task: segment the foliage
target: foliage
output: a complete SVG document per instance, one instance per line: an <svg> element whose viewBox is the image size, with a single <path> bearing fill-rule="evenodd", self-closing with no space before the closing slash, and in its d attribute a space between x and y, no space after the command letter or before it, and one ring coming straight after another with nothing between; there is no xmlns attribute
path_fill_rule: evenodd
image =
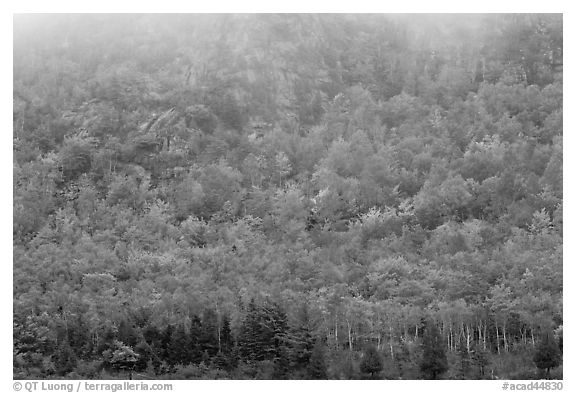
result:
<svg viewBox="0 0 576 393"><path fill-rule="evenodd" d="M534 355L533 360L537 367L542 370L546 370L546 376L550 378L550 369L560 366L561 355L560 350L551 332L548 331L543 333L539 343L536 348L536 351Z"/></svg>
<svg viewBox="0 0 576 393"><path fill-rule="evenodd" d="M426 379L436 379L441 375L448 370L448 363L445 350L445 344L436 325L432 322L428 322L425 326L425 330L422 342L422 360L420 367Z"/></svg>
<svg viewBox="0 0 576 393"><path fill-rule="evenodd" d="M563 146L562 15L348 15L192 15L17 15L14 20L13 127L13 353L15 378L125 378L131 371L153 378L449 378L537 378L539 367L555 377L562 374L563 276ZM560 349L545 334L555 332Z"/></svg>

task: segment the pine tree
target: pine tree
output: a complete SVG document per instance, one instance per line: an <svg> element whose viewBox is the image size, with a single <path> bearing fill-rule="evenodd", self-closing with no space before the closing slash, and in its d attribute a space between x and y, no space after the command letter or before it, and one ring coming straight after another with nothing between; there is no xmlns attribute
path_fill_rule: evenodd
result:
<svg viewBox="0 0 576 393"><path fill-rule="evenodd" d="M134 347L138 342L138 337L136 332L131 322L125 319L122 319L118 327L118 332L117 336L119 341L121 341L127 345Z"/></svg>
<svg viewBox="0 0 576 393"><path fill-rule="evenodd" d="M238 341L238 345L241 357L246 360L252 361L273 360L286 356L286 336L288 331L287 316L277 304L257 306L252 299L248 306L247 313L242 325Z"/></svg>
<svg viewBox="0 0 576 393"><path fill-rule="evenodd" d="M550 370L560 365L561 355L559 347L550 331L545 331L542 335L539 343L536 348L536 352L534 355L533 360L537 367L542 370L546 370L546 377L550 379Z"/></svg>
<svg viewBox="0 0 576 393"><path fill-rule="evenodd" d="M261 351L263 351L259 341L260 331L261 331L259 317L259 312L254 300L253 298L249 303L245 317L241 326L238 341L239 356L246 361L264 360Z"/></svg>
<svg viewBox="0 0 576 393"><path fill-rule="evenodd" d="M198 316L194 315L191 319L189 335L188 349L188 362L195 364L199 364L203 359L203 352L201 348L200 341L202 334L203 330L202 323Z"/></svg>
<svg viewBox="0 0 576 393"><path fill-rule="evenodd" d="M274 360L274 368L272 378L275 379L287 379L290 369L290 363L288 351L285 346L280 346L282 347L277 348L276 353Z"/></svg>
<svg viewBox="0 0 576 393"><path fill-rule="evenodd" d="M311 332L310 320L308 307L305 303L302 308L300 308L298 315L298 325L291 329L288 339L291 353L290 356L292 368L301 369L307 367L314 345L314 341Z"/></svg>
<svg viewBox="0 0 576 393"><path fill-rule="evenodd" d="M113 348L116 337L116 332L114 327L107 325L102 333L101 337L96 348L97 354L101 354L105 351Z"/></svg>
<svg viewBox="0 0 576 393"><path fill-rule="evenodd" d="M78 361L74 352L67 341L65 341L60 344L53 358L56 373L59 375L64 375L74 370Z"/></svg>
<svg viewBox="0 0 576 393"><path fill-rule="evenodd" d="M220 332L220 351L226 353L230 352L233 348L234 343L231 331L229 315L224 315L222 318L222 326Z"/></svg>
<svg viewBox="0 0 576 393"><path fill-rule="evenodd" d="M485 375L486 368L490 363L489 355L489 351L483 349L481 345L476 345L473 351L472 356L472 360L478 369L478 373L477 376L479 379L483 379Z"/></svg>
<svg viewBox="0 0 576 393"><path fill-rule="evenodd" d="M367 348L360 364L360 370L362 373L369 374L371 379L374 379L375 375L383 370L383 361L381 355L373 345L367 346Z"/></svg>
<svg viewBox="0 0 576 393"><path fill-rule="evenodd" d="M172 340L172 336L174 331L174 325L167 325L165 329L162 331L160 339L161 355L162 359L166 361L169 364L173 363L169 360L170 356L170 349Z"/></svg>
<svg viewBox="0 0 576 393"><path fill-rule="evenodd" d="M218 368L228 371L230 371L237 366L237 352L234 344L230 326L230 320L227 314L222 317L221 323L219 345L218 353L213 357L212 362Z"/></svg>
<svg viewBox="0 0 576 393"><path fill-rule="evenodd" d="M325 361L324 349L324 345L321 340L317 340L312 351L309 361L308 368L308 375L310 379L320 380L327 379L327 369Z"/></svg>
<svg viewBox="0 0 576 393"><path fill-rule="evenodd" d="M219 348L218 335L218 325L217 316L215 312L211 309L208 308L204 310L202 320L202 325L200 334L199 341L200 350L207 353L209 357L215 356L218 352Z"/></svg>
<svg viewBox="0 0 576 393"><path fill-rule="evenodd" d="M460 376L465 380L470 372L472 362L471 353L469 353L467 348L463 340L460 340L458 344L458 352L460 363L459 372L460 370Z"/></svg>
<svg viewBox="0 0 576 393"><path fill-rule="evenodd" d="M422 345L422 359L420 364L420 368L426 379L435 379L448 370L448 363L443 340L438 329L434 323L430 321L425 324L425 328Z"/></svg>
<svg viewBox="0 0 576 393"><path fill-rule="evenodd" d="M282 359L282 361L287 361L288 354L286 346L287 346L287 340L288 328L287 315L279 305L274 302L270 307L264 309L264 330L269 338L267 343L265 342L268 346L274 360Z"/></svg>
<svg viewBox="0 0 576 393"><path fill-rule="evenodd" d="M89 356L93 348L93 342L89 339L89 335L90 331L89 327L84 320L81 313L69 321L68 330L68 341L70 346L78 356L80 358L85 356Z"/></svg>
<svg viewBox="0 0 576 393"><path fill-rule="evenodd" d="M171 340L168 349L168 354L167 361L169 365L183 364L184 365L190 363L190 355L191 345L190 338L186 332L184 327L181 323L175 329L171 336Z"/></svg>

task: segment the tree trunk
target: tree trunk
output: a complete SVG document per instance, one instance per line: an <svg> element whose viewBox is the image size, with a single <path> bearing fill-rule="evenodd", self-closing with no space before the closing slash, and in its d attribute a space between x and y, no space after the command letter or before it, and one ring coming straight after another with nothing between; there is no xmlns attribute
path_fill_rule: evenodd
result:
<svg viewBox="0 0 576 393"><path fill-rule="evenodd" d="M348 332L348 337L349 349L352 353L353 348L352 345L352 341L351 328L350 323L348 319L346 319L347 326Z"/></svg>
<svg viewBox="0 0 576 393"><path fill-rule="evenodd" d="M497 323L495 324L496 326L497 344L497 351L499 355L500 353L500 347L499 343L500 345L499 331Z"/></svg>
<svg viewBox="0 0 576 393"><path fill-rule="evenodd" d="M478 343L479 345L482 341L482 330L481 325L479 325L477 326L478 332Z"/></svg>
<svg viewBox="0 0 576 393"><path fill-rule="evenodd" d="M339 349L338 336L338 319L336 315L335 324L335 341L337 351Z"/></svg>
<svg viewBox="0 0 576 393"><path fill-rule="evenodd" d="M389 344L391 356L394 360L394 354L392 340L392 328L393 327L389 326Z"/></svg>
<svg viewBox="0 0 576 393"><path fill-rule="evenodd" d="M508 352L508 344L506 336L506 325L504 322L503 327L503 332L504 348L505 352Z"/></svg>
<svg viewBox="0 0 576 393"><path fill-rule="evenodd" d="M525 346L527 342L526 340L526 337L525 332L526 334L524 327L521 331L522 342L523 342Z"/></svg>

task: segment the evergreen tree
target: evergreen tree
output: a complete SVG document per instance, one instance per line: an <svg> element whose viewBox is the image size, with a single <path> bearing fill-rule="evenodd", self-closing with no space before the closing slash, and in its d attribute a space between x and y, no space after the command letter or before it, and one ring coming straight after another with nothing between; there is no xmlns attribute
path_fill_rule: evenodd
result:
<svg viewBox="0 0 576 393"><path fill-rule="evenodd" d="M144 371L148 366L149 361L153 365L155 358L151 348L145 341L141 341L133 348L138 357L138 359L135 365L134 370L139 371Z"/></svg>
<svg viewBox="0 0 576 393"><path fill-rule="evenodd" d="M473 351L472 356L472 361L478 369L477 378L482 379L485 377L486 368L490 363L489 355L489 351L483 349L480 345L476 345Z"/></svg>
<svg viewBox="0 0 576 393"><path fill-rule="evenodd" d="M537 367L541 370L546 370L546 378L550 378L550 370L560 365L562 355L553 335L549 330L542 333L539 344L537 345L533 360Z"/></svg>
<svg viewBox="0 0 576 393"><path fill-rule="evenodd" d="M119 341L121 341L127 345L134 347L138 342L138 336L131 322L126 319L122 319L118 327L118 332L117 336Z"/></svg>
<svg viewBox="0 0 576 393"><path fill-rule="evenodd" d="M67 341L65 341L60 344L53 358L56 373L59 375L64 375L74 370L78 361L74 352Z"/></svg>
<svg viewBox="0 0 576 393"><path fill-rule="evenodd" d="M308 377L311 379L320 380L327 379L327 369L325 359L324 349L324 345L321 340L317 340L312 351L309 361L308 368Z"/></svg>
<svg viewBox="0 0 576 393"><path fill-rule="evenodd" d="M422 344L422 359L420 364L420 368L426 379L437 379L442 374L448 370L448 364L444 342L437 327L432 321L428 321L425 326Z"/></svg>
<svg viewBox="0 0 576 393"><path fill-rule="evenodd" d="M290 330L288 340L291 354L290 356L292 368L301 369L307 367L314 345L314 341L311 332L311 323L307 304L306 303L299 309L298 318L298 325Z"/></svg>
<svg viewBox="0 0 576 393"><path fill-rule="evenodd" d="M226 353L230 352L233 348L234 344L230 326L230 320L228 315L224 315L221 322L222 326L220 330L220 351Z"/></svg>
<svg viewBox="0 0 576 393"><path fill-rule="evenodd" d="M68 332L68 341L70 346L78 356L80 358L90 355L93 349L93 342L89 338L90 327L85 321L81 314L77 316L77 317L69 321Z"/></svg>
<svg viewBox="0 0 576 393"><path fill-rule="evenodd" d="M273 379L287 379L290 371L290 361L288 351L284 345L276 349L276 354L274 360L274 368L272 376Z"/></svg>
<svg viewBox="0 0 576 393"><path fill-rule="evenodd" d="M199 345L200 349L203 353L206 352L210 358L211 357L217 354L219 349L218 329L218 325L217 316L213 309L206 308L203 313L201 330L199 340Z"/></svg>
<svg viewBox="0 0 576 393"><path fill-rule="evenodd" d="M242 324L238 342L241 357L246 360L258 361L265 360L275 360L280 358L286 356L286 337L288 330L287 317L283 310L276 304L267 304L263 306L257 306L252 298L248 306L247 314Z"/></svg>
<svg viewBox="0 0 576 393"><path fill-rule="evenodd" d="M287 349L287 338L288 328L287 315L279 305L274 302L271 306L263 309L264 327L263 331L268 339L263 344L268 346L268 347L273 359L276 360L282 359L282 362L287 361L288 354Z"/></svg>
<svg viewBox="0 0 576 393"><path fill-rule="evenodd" d="M172 340L172 336L174 331L174 325L167 325L163 331L160 336L160 340L161 358L169 364L171 364L170 357L170 352Z"/></svg>
<svg viewBox="0 0 576 393"><path fill-rule="evenodd" d="M242 324L238 338L238 343L239 355L243 360L248 361L263 360L262 348L260 339L261 331L259 311L253 298L249 304Z"/></svg>
<svg viewBox="0 0 576 393"><path fill-rule="evenodd" d="M191 319L189 335L188 347L187 348L188 352L187 361L194 364L199 364L203 359L203 354L204 352L201 347L200 342L202 336L203 330L202 323L200 319L197 315L193 315Z"/></svg>
<svg viewBox="0 0 576 393"><path fill-rule="evenodd" d="M107 350L112 348L116 339L116 333L115 329L111 326L107 325L102 333L101 338L98 343L96 350L98 354L100 354Z"/></svg>
<svg viewBox="0 0 576 393"><path fill-rule="evenodd" d="M183 324L179 324L175 329L171 336L171 340L169 345L167 349L167 363L170 365L182 364L183 365L189 364L191 360L191 352L194 348L192 347L190 337L187 333Z"/></svg>
<svg viewBox="0 0 576 393"><path fill-rule="evenodd" d="M383 369L383 361L381 355L373 345L369 345L365 350L364 355L360 364L360 370L362 373L369 374L371 379L375 379L375 374L380 373Z"/></svg>
<svg viewBox="0 0 576 393"><path fill-rule="evenodd" d="M237 357L238 355L234 344L230 326L230 320L227 314L222 317L221 323L219 343L219 349L216 355L212 359L212 363L219 368L230 372L237 364Z"/></svg>
<svg viewBox="0 0 576 393"><path fill-rule="evenodd" d="M458 344L458 353L459 357L460 365L459 369L460 375L465 380L471 370L472 360L471 353L469 353L465 344L461 339Z"/></svg>

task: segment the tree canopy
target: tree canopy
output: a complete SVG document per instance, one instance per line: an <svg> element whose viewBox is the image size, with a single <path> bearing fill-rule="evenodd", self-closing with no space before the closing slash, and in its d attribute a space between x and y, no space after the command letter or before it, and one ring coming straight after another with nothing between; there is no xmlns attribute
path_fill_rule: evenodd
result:
<svg viewBox="0 0 576 393"><path fill-rule="evenodd" d="M563 324L562 284L563 141L562 16L554 14L457 15L273 14L59 15L18 15L14 17L13 90L13 274L14 378L117 378L135 371L153 378L295 378L306 379L378 377L383 378L537 378L541 367L561 379L561 359L544 332L560 331Z"/></svg>

